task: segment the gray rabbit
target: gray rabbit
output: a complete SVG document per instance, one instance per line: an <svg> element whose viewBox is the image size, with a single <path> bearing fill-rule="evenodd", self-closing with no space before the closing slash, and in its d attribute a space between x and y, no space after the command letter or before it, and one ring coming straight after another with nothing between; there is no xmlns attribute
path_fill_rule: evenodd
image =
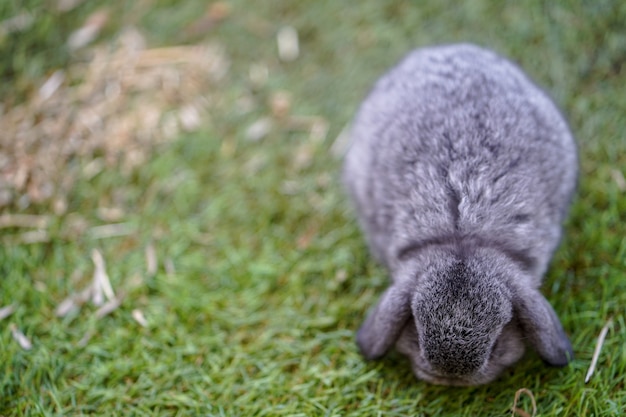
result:
<svg viewBox="0 0 626 417"><path fill-rule="evenodd" d="M490 382L523 355L526 342L550 365L565 366L573 356L571 345L554 311L538 289L561 236L561 227L577 183L577 149L566 122L549 97L514 64L492 52L472 45L461 44L417 49L377 82L360 108L351 128L351 143L345 159L343 178L374 256L388 268L393 281L357 333L357 344L366 359L379 359L395 344L396 349L409 357L416 377L433 383L451 385L475 385Z"/></svg>

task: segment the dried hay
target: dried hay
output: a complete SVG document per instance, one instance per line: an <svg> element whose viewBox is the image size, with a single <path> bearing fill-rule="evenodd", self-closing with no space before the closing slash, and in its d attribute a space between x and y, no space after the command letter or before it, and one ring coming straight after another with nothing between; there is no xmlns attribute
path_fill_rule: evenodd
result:
<svg viewBox="0 0 626 417"><path fill-rule="evenodd" d="M99 45L83 50L81 56L87 56L86 61L72 63L66 70L59 70L52 74L32 98L12 108L0 108L0 209L13 206L21 209L50 202L57 215L66 211L68 195L79 178L90 178L107 168L116 168L127 174L142 165L159 146L169 143L183 131L197 130L207 116L211 103L210 91L226 72L228 63L224 53L218 44L147 49L144 37L135 29L127 27L113 44Z"/></svg>

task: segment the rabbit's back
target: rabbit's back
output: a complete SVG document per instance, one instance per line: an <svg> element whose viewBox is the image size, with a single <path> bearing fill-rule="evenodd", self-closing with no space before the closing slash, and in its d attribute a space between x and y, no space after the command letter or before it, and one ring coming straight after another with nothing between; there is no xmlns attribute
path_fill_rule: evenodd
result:
<svg viewBox="0 0 626 417"><path fill-rule="evenodd" d="M344 179L356 205L360 220L374 253L392 269L398 258L423 245L461 238L475 239L486 246L494 245L508 251L540 278L559 240L561 227L576 181L576 147L565 120L550 99L513 64L493 53L471 45L453 45L416 50L380 79L360 108L352 128L352 143L346 157Z"/></svg>

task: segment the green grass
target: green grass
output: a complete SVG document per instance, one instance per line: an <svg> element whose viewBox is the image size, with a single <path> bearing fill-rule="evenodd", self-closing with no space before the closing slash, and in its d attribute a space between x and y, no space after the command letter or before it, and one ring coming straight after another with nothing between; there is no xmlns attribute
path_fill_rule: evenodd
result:
<svg viewBox="0 0 626 417"><path fill-rule="evenodd" d="M373 0L358 2L320 1L313 2L232 0L230 17L204 37L222 43L232 63L228 77L215 90L220 100L201 132L185 135L131 176L107 170L91 180L82 180L70 199L69 213L55 219L50 243L27 245L0 245L0 305L17 304L16 313L0 322L0 416L60 415L389 416L454 416L507 415L517 388L530 388L536 397L539 416L614 416L624 414L626 405L626 193L613 178L615 169L625 175L626 159L626 68L626 3L616 0L551 2L430 1L413 3ZM581 145L581 184L562 244L543 287L572 339L577 359L565 369L546 368L533 352L493 384L472 388L435 387L415 380L403 358L395 355L374 364L360 358L353 341L355 330L388 281L384 271L372 261L337 180L340 161L330 157L329 147L377 76L414 46L466 40L486 45L515 59L560 102ZM95 248L102 250L114 288L128 292L121 308L98 321L91 306L60 320L53 311L67 295L82 288L94 272L89 253ZM267 100L279 89L292 93L294 114L322 116L331 126L326 141L311 144L307 132L278 128L258 143L245 140L245 129L269 110ZM181 29L205 10L205 2L158 1L137 19L154 45L179 43ZM17 77L16 95L30 90L26 83L62 64L45 58L51 53L65 54L62 43L41 43L40 29L15 39L11 50L21 51L28 45L36 70L14 61L10 75ZM98 226L97 207L116 201L126 212L125 220L137 229L129 236L105 239L66 233L77 215ZM301 57L293 63L281 63L277 57L274 34L285 23L299 29ZM614 318L594 376L588 384L583 383L598 333L610 316ZM249 84L248 73L251 63L263 63L270 69L267 84L257 89ZM160 263L156 276L147 276L143 251L152 241ZM15 323L32 341L33 349L23 351L12 338L8 323ZM306 147L314 154L310 166L300 166L293 156ZM130 316L133 309L143 310L149 327L140 327ZM257 105L245 114L237 105L245 95ZM93 335L84 348L78 343L87 332ZM2 230L6 242L20 231ZM3 5L2 20L15 11ZM165 263L172 262L176 271L166 271ZM521 405L530 411L530 402L525 398Z"/></svg>

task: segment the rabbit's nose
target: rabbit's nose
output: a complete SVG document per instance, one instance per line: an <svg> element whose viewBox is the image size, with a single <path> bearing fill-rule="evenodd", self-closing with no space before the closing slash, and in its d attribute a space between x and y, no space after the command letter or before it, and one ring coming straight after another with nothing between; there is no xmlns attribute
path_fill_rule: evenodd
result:
<svg viewBox="0 0 626 417"><path fill-rule="evenodd" d="M480 346L460 340L441 340L435 349L429 349L425 354L427 361L435 372L445 375L459 377L472 375L479 371L485 362L486 356L485 350Z"/></svg>

